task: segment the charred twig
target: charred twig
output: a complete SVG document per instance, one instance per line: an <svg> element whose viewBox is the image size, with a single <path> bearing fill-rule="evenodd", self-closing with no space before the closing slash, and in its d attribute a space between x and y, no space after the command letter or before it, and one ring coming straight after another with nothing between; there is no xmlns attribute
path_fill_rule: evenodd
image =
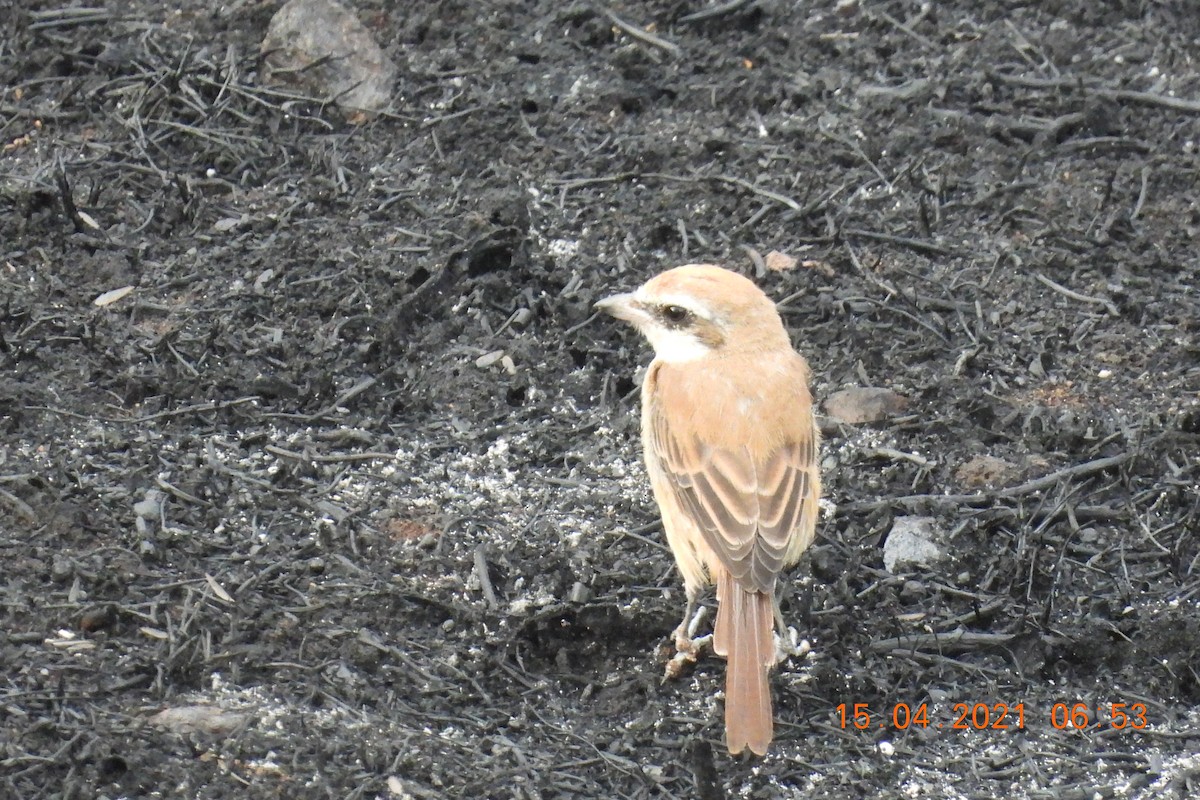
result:
<svg viewBox="0 0 1200 800"><path fill-rule="evenodd" d="M864 238L893 244L924 253L949 256L958 255L958 251L952 248L926 241L884 233L855 228L842 228L841 233L845 236Z"/></svg>
<svg viewBox="0 0 1200 800"><path fill-rule="evenodd" d="M139 417L125 418L87 415L51 406L25 406L29 410L45 411L64 416L85 420L115 424L142 424L159 419L202 412L224 410L235 406L257 401L261 398L256 395L228 401L204 403L181 407L177 409L167 410Z"/></svg>
<svg viewBox="0 0 1200 800"><path fill-rule="evenodd" d="M610 10L603 9L604 15L618 28L630 36L645 43L664 50L677 58L682 55L682 49L677 45L622 19Z"/></svg>
<svg viewBox="0 0 1200 800"><path fill-rule="evenodd" d="M474 570L480 584L480 588L485 600L492 609L498 608L500 604L491 581L486 555L486 545L480 545L475 548L473 558Z"/></svg>
<svg viewBox="0 0 1200 800"><path fill-rule="evenodd" d="M6 772L6 776L9 781L14 781L18 778L27 776L61 763L66 753L72 751L84 737L87 729L80 730L53 753L48 756L36 756L31 754L23 756L18 756L5 760L12 762L8 766L14 766L19 763L32 761L32 764L18 771Z"/></svg>
<svg viewBox="0 0 1200 800"><path fill-rule="evenodd" d="M206 461L210 469L217 473L225 474L244 482L271 491L280 491L286 494L292 494L294 490L280 489L270 482L229 466L218 458L214 442L210 438L206 443Z"/></svg>
<svg viewBox="0 0 1200 800"><path fill-rule="evenodd" d="M286 449L275 445L265 445L264 450L279 457L299 461L307 461L317 463L334 463L370 460L389 460L395 457L394 453L371 452L335 454L309 454Z"/></svg>
<svg viewBox="0 0 1200 800"><path fill-rule="evenodd" d="M989 79L1027 88L1048 89L1076 89L1095 94L1109 99L1165 108L1183 112L1200 114L1200 101L1184 99L1150 92L1114 89L1085 82L1080 78L1037 78L1006 73L988 72Z"/></svg>
<svg viewBox="0 0 1200 800"><path fill-rule="evenodd" d="M928 468L936 465L937 462L929 460L917 453L910 453L887 447L881 447L868 449L863 452L864 456L896 461L903 460L908 461L922 468Z"/></svg>
<svg viewBox="0 0 1200 800"><path fill-rule="evenodd" d="M1057 292L1071 299L1088 304L1103 305L1108 313L1113 316L1119 316L1119 311L1111 300L1081 294L1065 287L1040 273L1035 273L1034 276L1038 281Z"/></svg>
<svg viewBox="0 0 1200 800"><path fill-rule="evenodd" d="M603 185L641 179L652 179L688 183L693 183L705 180L738 187L783 206L801 217L811 214L823 207L845 187L841 187L804 205L789 196L757 185L743 178L727 175L694 175L690 176L665 173L650 173L625 172L604 176L565 180L551 183L563 189L570 190L596 185Z"/></svg>
<svg viewBox="0 0 1200 800"><path fill-rule="evenodd" d="M666 553L671 553L669 547L661 542L654 540L642 535L639 531L622 530L617 532L621 536L636 539L654 548ZM656 523L638 530L652 530L660 526Z"/></svg>
<svg viewBox="0 0 1200 800"><path fill-rule="evenodd" d="M38 522L38 515L30 505L13 494L0 487L0 499L4 500L16 510L28 523L32 524Z"/></svg>
<svg viewBox="0 0 1200 800"><path fill-rule="evenodd" d="M904 634L873 641L869 647L873 652L884 653L895 650L906 651L926 650L943 651L962 651L1003 646L1015 638L1016 634L1004 634L957 630L944 633L934 633Z"/></svg>
<svg viewBox="0 0 1200 800"><path fill-rule="evenodd" d="M1151 170L1149 166L1145 166L1141 169L1140 176L1141 181L1139 194L1129 218L1132 222L1140 215L1147 197Z"/></svg>
<svg viewBox="0 0 1200 800"><path fill-rule="evenodd" d="M28 26L29 31L71 27L90 24L106 23L112 21L112 14L107 8L56 8L39 11L31 11L30 16L33 21Z"/></svg>
<svg viewBox="0 0 1200 800"><path fill-rule="evenodd" d="M82 218L74 202L64 163L58 159L56 179L64 212L77 232L84 232L88 227Z"/></svg>
<svg viewBox="0 0 1200 800"><path fill-rule="evenodd" d="M713 176L709 179L716 181L740 187L760 196L784 205L794 211L804 213L811 213L812 208L808 211L796 201L791 198L776 192L762 188L742 178L720 175L722 176Z"/></svg>
<svg viewBox="0 0 1200 800"><path fill-rule="evenodd" d="M883 20L909 36L927 50L936 50L937 46L930 39L915 31L911 26L911 24L900 21L881 9L871 12L871 15ZM920 14L913 22L919 21L925 14Z"/></svg>
<svg viewBox="0 0 1200 800"><path fill-rule="evenodd" d="M1094 148L1106 147L1116 150L1129 150L1147 154L1156 148L1145 141L1126 137L1114 136L1099 136L1067 141L1058 146L1059 152L1067 153Z"/></svg>
<svg viewBox="0 0 1200 800"><path fill-rule="evenodd" d="M171 484L161 477L157 477L156 483L160 488L178 499L195 504L205 506L211 506L211 503L195 496Z"/></svg>
<svg viewBox="0 0 1200 800"><path fill-rule="evenodd" d="M640 177L640 173L634 172L624 172L593 177L558 180L551 180L549 184L564 190L571 190L598 185L604 185L632 180Z"/></svg>
<svg viewBox="0 0 1200 800"><path fill-rule="evenodd" d="M1016 53L1034 68L1047 68L1056 75L1060 73L1052 60L1041 47L1037 46L1026 37L1024 33L1013 24L1011 20L1005 20L1005 24L1016 41L1008 43ZM1040 63L1030 56L1030 52L1035 53L1041 57Z"/></svg>
<svg viewBox="0 0 1200 800"><path fill-rule="evenodd" d="M829 131L819 130L818 133L824 137L850 150L864 162L886 186L890 192L894 190L894 183L885 175L880 167L871 159L857 142L837 135Z"/></svg>
<svg viewBox="0 0 1200 800"><path fill-rule="evenodd" d="M333 413L337 408L342 407L361 394L369 389L377 383L377 379L373 377L369 377L361 380L337 398L325 408L309 416L309 420L315 420Z"/></svg>
<svg viewBox="0 0 1200 800"><path fill-rule="evenodd" d="M54 111L43 109L24 108L18 105L6 103L0 103L0 115L15 117L20 117L38 120L66 120L80 117L82 113L75 111Z"/></svg>
<svg viewBox="0 0 1200 800"><path fill-rule="evenodd" d="M958 626L972 625L989 620L1009 606L1011 601L1007 598L1002 598L992 601L967 613L945 620L943 624Z"/></svg>
<svg viewBox="0 0 1200 800"><path fill-rule="evenodd" d="M944 332L938 330L935 326L910 312L881 300L869 297L865 297L861 299L876 306L881 310L902 316L934 334L946 344L950 345L950 340ZM904 297L903 292L895 292L893 296Z"/></svg>
<svg viewBox="0 0 1200 800"><path fill-rule="evenodd" d="M739 246L750 260L755 270L755 277L762 279L767 273L767 268L764 260L761 254L755 249L745 244Z"/></svg>
<svg viewBox="0 0 1200 800"><path fill-rule="evenodd" d="M688 23L698 22L735 13L756 6L757 0L729 0L679 18L679 22Z"/></svg>
<svg viewBox="0 0 1200 800"><path fill-rule="evenodd" d="M927 313L907 293L898 290L878 278L873 271L866 268L848 242L843 243L854 267L867 279L886 292L889 298L897 297L910 306L918 313ZM946 334L915 314L896 307L874 298L864 297L864 301L877 305L880 309L901 315L928 330L948 345L950 341Z"/></svg>
<svg viewBox="0 0 1200 800"><path fill-rule="evenodd" d="M1125 463L1133 458L1135 454L1126 452L1115 456L1103 458L1064 468L1039 478L1024 483L1017 486L997 491L995 496L1002 497L1017 497L1052 487L1062 480L1090 475Z"/></svg>
<svg viewBox="0 0 1200 800"><path fill-rule="evenodd" d="M908 506L927 504L952 507L963 506L977 507L989 505L998 499L1019 497L1052 487L1062 480L1087 476L1125 463L1134 457L1135 453L1124 453L1119 455L1098 459L1064 468L1039 478L1014 486L993 491L967 494L921 494L900 496L862 503L854 503L838 506L842 510L869 511L895 504ZM1057 510L1046 517L1053 520L1057 515ZM1097 508L1098 518L1105 518Z"/></svg>
<svg viewBox="0 0 1200 800"><path fill-rule="evenodd" d="M587 326L595 320L603 315L602 312L595 312L590 316L565 331L563 335L565 339L570 340L571 336Z"/></svg>
<svg viewBox="0 0 1200 800"><path fill-rule="evenodd" d="M1156 106L1178 111L1200 114L1200 101L1196 101L1148 92L1128 90L1118 90L1104 89L1101 94L1115 100L1122 100L1143 105Z"/></svg>

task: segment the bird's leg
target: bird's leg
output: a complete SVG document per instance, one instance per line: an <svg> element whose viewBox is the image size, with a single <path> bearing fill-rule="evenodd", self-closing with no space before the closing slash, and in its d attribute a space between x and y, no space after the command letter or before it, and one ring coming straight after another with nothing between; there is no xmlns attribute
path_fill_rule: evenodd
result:
<svg viewBox="0 0 1200 800"><path fill-rule="evenodd" d="M686 609L681 623L675 630L673 636L677 653L666 663L664 678L668 680L678 678L683 672L685 666L695 663L704 646L711 642L711 635L698 638L694 637L708 611L702 605L693 616L692 612L696 605L694 598L689 595Z"/></svg>
<svg viewBox="0 0 1200 800"><path fill-rule="evenodd" d="M811 646L807 639L800 639L798 632L794 627L789 627L783 632L776 632L774 637L775 641L775 663L777 664L790 657L804 658L811 650Z"/></svg>
<svg viewBox="0 0 1200 800"><path fill-rule="evenodd" d="M681 623L675 630L673 635L676 649L678 653L689 653L693 655L693 659L700 649L709 641L711 637L696 638L696 634L706 615L707 609L703 606L696 610L696 603L694 599L689 597Z"/></svg>
<svg viewBox="0 0 1200 800"><path fill-rule="evenodd" d="M810 652L811 646L807 640L801 640L797 631L794 627L787 626L782 615L777 601L774 605L775 631L774 637L775 647L775 663L777 664L789 657L795 656L802 658Z"/></svg>
<svg viewBox="0 0 1200 800"><path fill-rule="evenodd" d="M682 620L673 633L673 638L677 652L683 652L690 649L689 623L689 619L695 606L695 601L690 592L687 595L687 601Z"/></svg>

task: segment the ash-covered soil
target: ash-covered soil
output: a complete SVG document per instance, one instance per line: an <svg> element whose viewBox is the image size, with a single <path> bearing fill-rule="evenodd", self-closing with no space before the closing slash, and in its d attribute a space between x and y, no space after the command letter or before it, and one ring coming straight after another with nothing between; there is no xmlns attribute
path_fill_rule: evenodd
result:
<svg viewBox="0 0 1200 800"><path fill-rule="evenodd" d="M86 6L24 1L0 14L0 796L16 798L721 798L1186 798L1200 793L1200 206L1200 20L1187 0L881 2L357 2L356 11L399 68L390 112L356 126L335 108L259 84L258 47L277 3L115 0ZM784 614L814 649L775 672L777 742L764 760L731 760L721 745L722 661L708 656L680 681L662 682L666 643L684 603L638 459L636 371L650 356L636 335L592 314L592 301L671 266L716 261L760 278L814 369L818 402L849 386L887 387L909 399L902 414L860 426L824 421L828 514L783 595ZM898 517L932 516L947 558L892 574L882 551ZM795 270L757 274L771 250L796 258ZM854 728L854 705L871 715L866 731Z"/></svg>

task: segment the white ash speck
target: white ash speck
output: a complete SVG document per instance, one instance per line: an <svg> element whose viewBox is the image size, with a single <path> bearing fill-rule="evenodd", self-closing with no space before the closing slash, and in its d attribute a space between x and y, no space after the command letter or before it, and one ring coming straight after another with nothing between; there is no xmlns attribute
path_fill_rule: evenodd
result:
<svg viewBox="0 0 1200 800"><path fill-rule="evenodd" d="M559 239L550 240L547 250L549 254L556 259L568 259L575 256L579 250L580 246L579 241Z"/></svg>

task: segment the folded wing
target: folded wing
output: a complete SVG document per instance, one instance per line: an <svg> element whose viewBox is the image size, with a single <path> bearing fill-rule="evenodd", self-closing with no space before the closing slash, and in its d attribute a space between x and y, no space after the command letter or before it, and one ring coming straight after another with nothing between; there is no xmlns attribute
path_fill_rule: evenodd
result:
<svg viewBox="0 0 1200 800"><path fill-rule="evenodd" d="M651 431L669 489L682 509L688 514L723 567L740 585L749 590L772 592L778 572L796 560L812 540L815 525L819 490L815 437L812 426L805 426L808 432L785 441L764 457L756 458L745 445L729 449L709 447L687 431L674 431L665 414L655 413Z"/></svg>

